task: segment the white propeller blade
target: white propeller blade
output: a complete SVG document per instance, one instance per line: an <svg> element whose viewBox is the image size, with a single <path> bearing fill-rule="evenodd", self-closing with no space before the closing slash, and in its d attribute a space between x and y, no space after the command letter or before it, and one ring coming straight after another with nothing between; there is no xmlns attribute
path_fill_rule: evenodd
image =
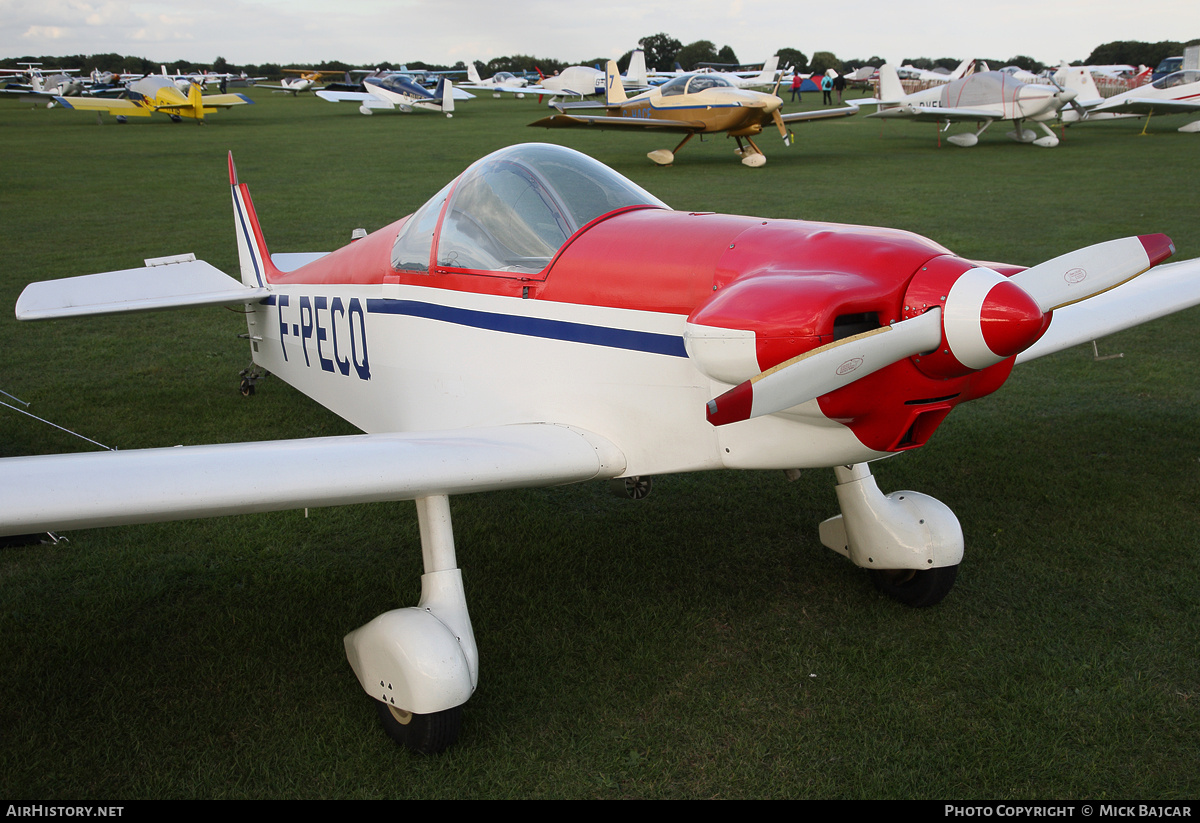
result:
<svg viewBox="0 0 1200 823"><path fill-rule="evenodd" d="M917 317L828 344L781 363L708 402L707 419L715 426L777 412L826 394L902 359L934 349L942 340L941 310L939 306Z"/></svg>
<svg viewBox="0 0 1200 823"><path fill-rule="evenodd" d="M1118 239L1094 245L1062 255L1014 275L1010 280L1030 294L1044 313L1085 299L1113 288L1140 274L1170 256L1175 248L1167 235L1155 234Z"/></svg>

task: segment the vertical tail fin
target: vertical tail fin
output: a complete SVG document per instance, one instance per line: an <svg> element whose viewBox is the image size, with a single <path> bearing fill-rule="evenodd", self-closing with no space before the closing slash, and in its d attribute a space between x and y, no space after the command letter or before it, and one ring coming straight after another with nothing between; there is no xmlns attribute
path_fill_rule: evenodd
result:
<svg viewBox="0 0 1200 823"><path fill-rule="evenodd" d="M622 80L615 61L609 60L606 67L605 96L606 105L612 106L619 105L627 100Z"/></svg>
<svg viewBox="0 0 1200 823"><path fill-rule="evenodd" d="M766 61L761 72L754 80L755 85L773 85L776 81L776 76L779 60L778 53Z"/></svg>
<svg viewBox="0 0 1200 823"><path fill-rule="evenodd" d="M202 90L200 85L195 82L190 82L188 86L188 103L192 112L191 116L198 120L202 120L205 112L203 103Z"/></svg>
<svg viewBox="0 0 1200 823"><path fill-rule="evenodd" d="M247 186L238 182L234 160L230 151L228 160L241 279L244 285L255 287L267 287L279 273L271 261L256 213L251 200Z"/></svg>
<svg viewBox="0 0 1200 823"><path fill-rule="evenodd" d="M467 75L469 83L480 84L482 81L478 71L473 61L467 64Z"/></svg>
<svg viewBox="0 0 1200 823"><path fill-rule="evenodd" d="M437 91L437 95L440 99L442 112L451 117L454 110L454 99L452 82L446 77L441 78Z"/></svg>
<svg viewBox="0 0 1200 823"><path fill-rule="evenodd" d="M889 63L879 68L879 99L884 102L897 102L906 96L898 75L894 66Z"/></svg>
<svg viewBox="0 0 1200 823"><path fill-rule="evenodd" d="M950 80L960 79L971 75L974 71L974 58L965 58L959 65L949 76Z"/></svg>
<svg viewBox="0 0 1200 823"><path fill-rule="evenodd" d="M640 48L634 50L631 55L629 66L626 75L627 79L632 83L642 86L648 85L648 75L645 60L644 51Z"/></svg>

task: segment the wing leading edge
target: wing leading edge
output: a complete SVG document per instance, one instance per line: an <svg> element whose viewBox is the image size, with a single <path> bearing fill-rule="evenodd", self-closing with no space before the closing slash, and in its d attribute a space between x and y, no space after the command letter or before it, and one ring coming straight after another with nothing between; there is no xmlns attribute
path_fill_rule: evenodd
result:
<svg viewBox="0 0 1200 823"><path fill-rule="evenodd" d="M625 469L624 455L606 439L580 429L547 423L436 432L367 435L8 458L0 460L0 488L7 489L0 511L0 536L303 508L415 499L425 497L563 484L619 476Z"/></svg>

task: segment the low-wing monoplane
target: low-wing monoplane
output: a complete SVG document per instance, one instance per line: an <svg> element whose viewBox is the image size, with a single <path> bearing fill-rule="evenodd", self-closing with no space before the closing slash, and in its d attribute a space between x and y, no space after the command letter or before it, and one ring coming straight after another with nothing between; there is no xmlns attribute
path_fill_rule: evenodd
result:
<svg viewBox="0 0 1200 823"><path fill-rule="evenodd" d="M284 77L279 84L256 83L256 87L289 93L293 95L308 91L312 91L316 85L326 77L336 77L341 78L346 73L339 71L284 69L285 73L297 74L296 77Z"/></svg>
<svg viewBox="0 0 1200 823"><path fill-rule="evenodd" d="M358 102L360 114L371 115L376 110L399 110L405 113L420 110L439 112L452 118L455 107L455 99L469 99L473 97L470 93L454 89L452 81L445 77L440 79L435 90L431 92L406 73L393 73L380 76L368 76L363 81L365 92L322 90L316 92L317 96L330 102Z"/></svg>
<svg viewBox="0 0 1200 823"><path fill-rule="evenodd" d="M496 97L505 92L523 96L526 92L529 82L526 78L517 76L509 72L501 71L486 79L481 78L478 70L473 62L467 65L467 83L459 83L459 87L476 90L492 91Z"/></svg>
<svg viewBox="0 0 1200 823"><path fill-rule="evenodd" d="M664 84L630 98L625 95L614 61L608 61L605 104L558 104L560 113L531 123L532 127L613 129L672 132L685 135L674 150L659 149L647 154L658 165L673 164L675 154L696 134L726 133L737 141L737 153L745 165L758 168L766 163L765 155L752 139L768 125L774 125L787 145L792 140L787 125L791 123L853 115L858 110L852 106L783 115L781 111L782 101L777 95L736 88L720 73L694 73L676 77ZM590 114L591 109L601 109L605 114Z"/></svg>
<svg viewBox="0 0 1200 823"><path fill-rule="evenodd" d="M185 118L202 121L206 115L221 109L250 104L254 101L242 94L232 93L205 95L198 84L189 83L186 92L180 90L169 76L151 75L135 81L128 85L125 98L75 97L54 97L56 102L66 108L87 111L105 112L115 115L119 122L125 122L128 117L148 117L154 113L167 114L173 121L178 122Z"/></svg>
<svg viewBox="0 0 1200 823"><path fill-rule="evenodd" d="M1080 80L1088 85L1088 103L1078 111L1064 111L1063 116L1064 123L1139 117L1146 117L1143 135L1147 131L1152 115L1193 114L1200 112L1200 70L1183 70L1165 76L1146 85L1141 86L1105 99L1100 98L1090 74ZM1200 121L1194 121L1179 128L1182 133L1200 133Z"/></svg>
<svg viewBox="0 0 1200 823"><path fill-rule="evenodd" d="M252 361L367 432L353 436L0 459L0 535L390 500L416 500L424 570L419 606L388 611L345 637L347 658L392 737L418 751L437 751L452 743L479 675L479 658L455 552L448 497L472 492L621 478L700 470L834 468L840 514L820 524L821 542L871 574L882 591L911 606L931 606L950 592L964 549L962 528L949 507L920 492L881 493L867 463L924 445L955 406L998 390L1018 363L1200 303L1200 259L1149 270L1174 250L1163 234L1111 240L1027 268L972 262L912 232L675 210L597 161L559 145L525 144L504 148L476 162L413 213L337 251L277 268L245 185L228 162L241 277L234 279L190 255L147 261L150 267L30 284L17 301L16 316L26 320L222 304L245 311Z"/></svg>
<svg viewBox="0 0 1200 823"><path fill-rule="evenodd" d="M1061 110L1076 97L1076 91L1050 85L1027 84L1016 81L1007 73L990 71L978 72L943 85L905 95L895 68L885 64L880 70L880 97L873 100L855 101L855 105L878 105L878 110L867 117L907 119L943 124L942 133L959 121L978 124L975 132L950 135L947 139L952 144L965 147L973 146L991 124L999 120L1012 120L1015 129L1007 135L1015 141L1045 147L1056 147L1060 141L1047 124L1057 119ZM1033 130L1023 127L1026 122L1038 124L1046 136L1039 138Z"/></svg>

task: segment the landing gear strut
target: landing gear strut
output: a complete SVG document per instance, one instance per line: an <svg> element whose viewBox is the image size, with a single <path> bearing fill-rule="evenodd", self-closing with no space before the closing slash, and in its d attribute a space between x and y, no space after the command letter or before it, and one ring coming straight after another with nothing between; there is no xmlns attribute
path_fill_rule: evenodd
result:
<svg viewBox="0 0 1200 823"><path fill-rule="evenodd" d="M838 483L836 490L842 514L824 521L820 527L820 538L824 545L847 557L857 566L870 570L876 586L880 591L909 606L922 607L935 605L947 595L953 585L963 553L964 543L960 524L951 510L938 500L918 492L900 491L885 496L880 491L866 463L834 468Z"/></svg>
<svg viewBox="0 0 1200 823"><path fill-rule="evenodd" d="M461 725L462 706L475 690L478 678L478 654L455 554L448 496L440 495L416 499L424 567L421 598L417 606L389 611L345 636L346 655L362 687L376 702L383 728L395 741L415 752L427 754L441 752L456 741Z"/></svg>

